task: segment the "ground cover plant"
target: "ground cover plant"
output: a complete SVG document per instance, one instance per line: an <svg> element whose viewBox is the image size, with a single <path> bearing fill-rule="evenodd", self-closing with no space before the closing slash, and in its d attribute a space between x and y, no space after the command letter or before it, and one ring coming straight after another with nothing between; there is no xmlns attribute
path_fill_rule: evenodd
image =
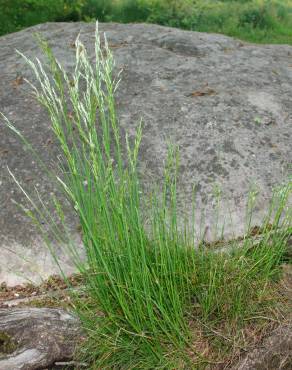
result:
<svg viewBox="0 0 292 370"><path fill-rule="evenodd" d="M22 29L29 26L48 21L89 21L97 19L104 22L112 21L125 23L132 22L149 22L196 31L209 32L216 32L240 38L248 41L264 43L283 43L292 44L292 0L224 0L218 1L204 0L69 0L0 0L0 35Z"/></svg>
<svg viewBox="0 0 292 370"><path fill-rule="evenodd" d="M82 277L84 291L82 297L72 294L73 306L80 318L87 336L76 354L77 359L88 364L90 369L202 369L209 365L231 360L234 347L238 351L246 346L249 339L241 333L248 329L260 332L277 319L279 296L276 284L280 276L280 264L284 261L287 241L291 236L291 209L288 202L292 187L291 180L276 190L266 217L259 228L252 228L249 217L246 236L231 242L227 251L214 250L211 245L196 241L191 220L181 227L176 199L179 170L179 150L170 144L165 164L164 183L147 195L143 190L139 168L139 146L143 136L142 125L137 125L135 139L130 139L122 134L119 128L114 96L120 77L114 67L114 60L105 38L101 39L97 29L95 41L95 60L92 64L79 37L76 41L76 58L74 72L69 74L55 58L46 41L39 38L40 45L47 58L47 63L25 59L34 72L37 82L32 88L38 101L48 110L53 130L61 151L59 170L56 174L48 173L57 183L79 219L85 251L85 259L66 235L66 215L59 200L54 198L59 224L38 198L30 195L19 185L33 205L34 212L25 210L39 228L58 264L51 241L43 224L50 224L51 237L63 244ZM7 126L29 145L18 130L4 117Z"/></svg>

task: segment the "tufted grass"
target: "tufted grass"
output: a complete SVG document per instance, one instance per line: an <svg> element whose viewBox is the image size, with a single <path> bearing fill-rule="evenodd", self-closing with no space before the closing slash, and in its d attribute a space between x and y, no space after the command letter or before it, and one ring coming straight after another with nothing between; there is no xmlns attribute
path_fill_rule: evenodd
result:
<svg viewBox="0 0 292 370"><path fill-rule="evenodd" d="M200 369L210 362L220 359L232 350L236 335L248 322L257 322L256 316L267 321L273 316L269 309L275 305L277 281L280 275L280 265L284 259L287 241L291 234L291 208L287 207L292 185L290 181L275 192L270 209L260 228L252 229L249 218L247 234L240 240L233 240L227 252L212 249L209 244L196 244L191 224L180 227L176 200L179 165L179 154L176 146L170 146L165 163L164 181L158 191L153 191L150 197L146 196L140 183L139 166L139 148L142 137L142 124L138 125L134 139L122 134L119 128L114 96L120 77L114 72L114 60L105 37L101 40L97 28L95 38L95 62L91 64L84 46L78 38L76 42L76 60L74 72L69 75L55 58L47 43L39 38L40 45L47 58L47 64L30 60L23 56L35 74L38 84L32 88L38 101L47 109L54 134L60 149L59 172L51 176L57 183L79 219L86 258L81 257L78 248L72 243L63 246L84 278L85 285L83 297L72 294L73 304L85 330L85 339L76 353L77 359L88 364L89 369ZM34 206L34 211L26 212L39 227L53 255L59 263L45 231L42 227L43 223L49 224L57 241L64 241L66 229L58 226L48 210L36 201L17 183ZM199 328L212 350L212 355L196 345ZM56 211L62 225L67 221L61 202L54 199ZM4 117L7 126L29 145L13 125ZM218 334L223 325L231 337Z"/></svg>

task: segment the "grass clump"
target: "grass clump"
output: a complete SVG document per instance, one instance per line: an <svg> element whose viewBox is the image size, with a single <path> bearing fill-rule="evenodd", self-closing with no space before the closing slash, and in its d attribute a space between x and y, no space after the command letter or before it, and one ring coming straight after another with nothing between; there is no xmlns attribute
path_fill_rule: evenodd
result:
<svg viewBox="0 0 292 370"><path fill-rule="evenodd" d="M210 359L194 347L194 332L191 324L198 321L202 328L217 328L223 323L237 329L243 327L246 319L265 313L272 301L271 297L288 238L291 233L291 209L284 213L291 190L291 181L278 192L265 221L258 242L249 237L243 238L241 248L237 248L237 241L229 253L212 251L202 244L196 249L192 228L187 225L180 227L176 201L179 152L171 145L165 163L164 181L159 193L154 190L150 198L145 196L138 171L139 146L142 138L142 125L138 126L135 137L131 139L120 132L115 106L114 94L119 84L119 77L114 68L114 60L105 37L102 41L96 29L95 46L95 63L91 63L84 46L78 38L76 42L76 62L74 72L69 75L55 58L46 42L40 38L40 45L47 58L47 65L32 61L23 56L34 72L39 86L32 86L39 102L47 108L55 135L61 150L60 171L55 177L62 191L79 218L86 257L82 260L77 249L69 244L68 250L84 280L84 299L73 296L75 307L86 333L86 339L77 354L93 369L180 369L203 368ZM46 210L37 207L30 197L36 212L30 215L37 224L42 225L43 219L52 224L56 239L63 240L63 234ZM61 221L66 222L60 201L55 200L56 209ZM22 137L13 125L6 118L6 124L15 132Z"/></svg>

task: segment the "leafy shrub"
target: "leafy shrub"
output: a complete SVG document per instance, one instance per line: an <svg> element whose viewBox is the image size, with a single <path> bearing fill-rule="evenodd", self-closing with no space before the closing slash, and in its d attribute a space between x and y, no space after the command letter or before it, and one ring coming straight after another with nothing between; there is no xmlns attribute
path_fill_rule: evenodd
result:
<svg viewBox="0 0 292 370"><path fill-rule="evenodd" d="M22 28L30 26L34 24L50 21L54 20L62 15L64 8L64 0L57 1L55 0L8 0L0 0L0 34L16 31Z"/></svg>
<svg viewBox="0 0 292 370"><path fill-rule="evenodd" d="M97 19L102 22L104 22L108 20L109 16L113 11L113 6L112 1L104 0L98 0L100 1L92 0L85 0L84 2L83 0L82 11L82 18L86 20L93 20Z"/></svg>
<svg viewBox="0 0 292 370"><path fill-rule="evenodd" d="M119 2L113 9L112 13L107 18L117 21L118 20L125 23L132 22L146 22L148 18L151 13L151 5L147 1L143 0L124 0L123 2Z"/></svg>
<svg viewBox="0 0 292 370"><path fill-rule="evenodd" d="M275 21L271 14L271 11L267 5L259 7L247 9L240 15L239 20L239 26L242 27L246 27L246 26L254 28L265 29L271 29L275 27Z"/></svg>

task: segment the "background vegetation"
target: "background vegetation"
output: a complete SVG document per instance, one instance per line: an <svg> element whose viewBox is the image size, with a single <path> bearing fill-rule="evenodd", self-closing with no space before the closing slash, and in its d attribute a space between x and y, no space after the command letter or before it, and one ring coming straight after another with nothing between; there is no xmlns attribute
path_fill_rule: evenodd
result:
<svg viewBox="0 0 292 370"><path fill-rule="evenodd" d="M191 30L207 32L218 32L253 42L272 43L283 43L292 44L292 0L180 0L0 0L0 35L16 31L37 24L49 21L90 21L96 18L100 21L129 22L149 22Z"/></svg>

